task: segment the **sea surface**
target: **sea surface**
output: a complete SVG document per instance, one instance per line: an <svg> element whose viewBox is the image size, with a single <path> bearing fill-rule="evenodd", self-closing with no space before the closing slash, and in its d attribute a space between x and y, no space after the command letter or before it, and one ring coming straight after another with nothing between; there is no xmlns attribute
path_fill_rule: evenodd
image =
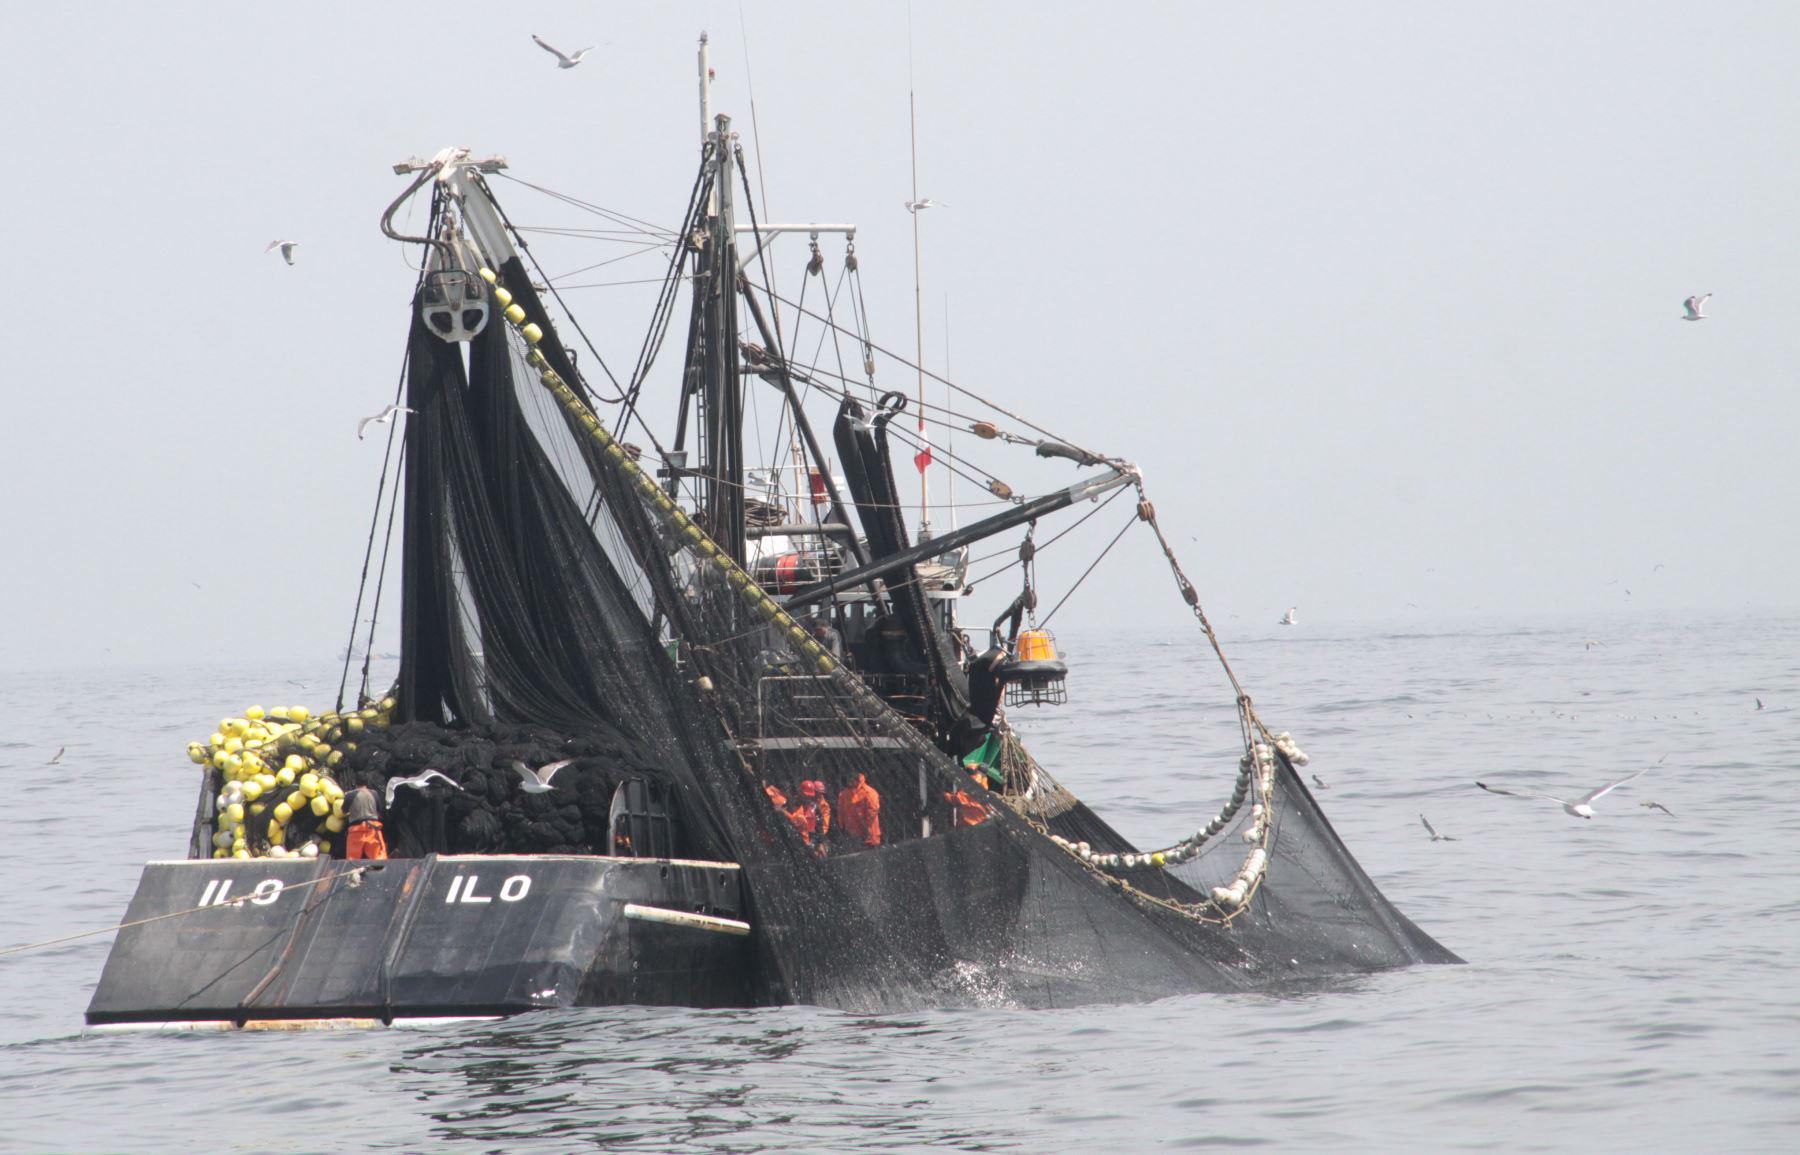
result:
<svg viewBox="0 0 1800 1155"><path fill-rule="evenodd" d="M1671 616L1242 628L1222 621L1233 665L1272 728L1290 730L1311 756L1321 804L1361 863L1399 907L1468 962L1343 980L1303 994L1181 997L1148 1005L1033 1011L996 1007L873 1018L802 1007L733 1012L657 1009L578 1010L424 1029L289 1033L88 1035L81 1020L111 942L104 934L0 958L0 1151L426 1152L1093 1151L1269 1147L1278 1150L1796 1151L1800 1140L1800 618ZM329 661L252 668L128 667L0 672L0 949L112 925L122 917L143 860L181 856L197 789L183 746L253 701L329 705L338 680ZM1230 688L1192 627L1154 634L1068 635L1070 704L1017 718L1040 759L1128 835L1160 845L1200 825L1229 790L1236 770ZM1474 780L1574 794L1648 766L1582 822L1552 804L1485 794ZM1420 815L1457 841L1430 841Z"/></svg>

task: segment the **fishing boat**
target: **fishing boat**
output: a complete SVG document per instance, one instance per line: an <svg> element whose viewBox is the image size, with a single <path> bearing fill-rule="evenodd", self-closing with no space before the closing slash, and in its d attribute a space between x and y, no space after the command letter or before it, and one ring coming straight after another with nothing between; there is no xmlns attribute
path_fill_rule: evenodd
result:
<svg viewBox="0 0 1800 1155"><path fill-rule="evenodd" d="M406 352L354 621L376 618L395 567L401 643L395 684L370 686L371 624L358 684L330 710L252 707L188 748L203 777L185 858L147 864L86 1015L95 1028L415 1023L575 1006L812 1004L867 1012L958 1005L1054 1006L1277 987L1454 956L1398 912L1357 864L1294 769L1306 756L1262 717L1238 680L1160 524L1145 477L1122 456L1082 445L877 345L855 315L777 292L769 270L777 237L807 237L805 284L822 276L824 245L844 244L842 283L861 299L853 225L760 222L731 118L706 112L701 158L678 225L652 231L668 261L635 366L617 375L587 337L496 195L510 176L506 160L452 148L394 166L406 186L381 219L382 232L419 255ZM1217 810L1162 847L1127 841L1031 755L1011 721L1030 709L1070 709L1070 668L1039 611L1036 556L1068 527L1107 508L1156 542L1235 707L1242 752L1217 775ZM977 515L934 528L899 478L947 467L983 496ZM993 622L966 622L974 548L1003 550L1019 592ZM348 795L363 788L378 800L387 858L347 858ZM669 388L652 371L686 297L684 356ZM802 324L852 352L848 362L795 354ZM424 232L403 235L393 221L413 200L427 209ZM759 442L746 406L773 405L775 435ZM1001 478L1061 472L1031 494ZM398 566L389 568L382 526L398 525Z"/></svg>

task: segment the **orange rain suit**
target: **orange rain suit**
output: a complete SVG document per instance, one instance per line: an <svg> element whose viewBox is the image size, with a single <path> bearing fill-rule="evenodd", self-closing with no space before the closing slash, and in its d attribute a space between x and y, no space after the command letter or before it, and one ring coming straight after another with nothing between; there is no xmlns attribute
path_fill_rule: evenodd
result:
<svg viewBox="0 0 1800 1155"><path fill-rule="evenodd" d="M347 833L346 859L384 860L389 858L381 821L369 820L350 827Z"/></svg>
<svg viewBox="0 0 1800 1155"><path fill-rule="evenodd" d="M866 775L859 773L856 783L839 793L838 808L842 829L852 838L869 847L880 846L882 839L880 825L880 795L866 782Z"/></svg>
<svg viewBox="0 0 1800 1155"><path fill-rule="evenodd" d="M972 826L980 824L988 817L990 808L972 796L965 789L945 793L944 797L955 805L955 824L963 826ZM977 790L985 790L985 776L977 772L971 774L971 781Z"/></svg>

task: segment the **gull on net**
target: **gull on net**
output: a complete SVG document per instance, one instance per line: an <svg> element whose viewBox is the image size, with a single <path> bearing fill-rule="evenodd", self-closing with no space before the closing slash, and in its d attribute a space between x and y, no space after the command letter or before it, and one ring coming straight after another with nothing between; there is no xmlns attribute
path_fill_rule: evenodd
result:
<svg viewBox="0 0 1800 1155"><path fill-rule="evenodd" d="M1590 820L1594 815L1592 804L1619 786L1629 782L1647 771L1646 767L1617 781L1599 787L1572 801L1541 793L1520 791L1491 786L1477 780L1476 785L1489 792L1517 797L1540 799L1556 802L1571 816Z"/></svg>

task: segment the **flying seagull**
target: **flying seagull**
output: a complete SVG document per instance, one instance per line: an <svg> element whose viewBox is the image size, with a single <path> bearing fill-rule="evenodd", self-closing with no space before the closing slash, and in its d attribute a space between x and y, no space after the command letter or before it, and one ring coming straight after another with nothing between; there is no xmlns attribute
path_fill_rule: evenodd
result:
<svg viewBox="0 0 1800 1155"><path fill-rule="evenodd" d="M1420 817L1421 822L1430 836L1431 841L1456 841L1461 839L1457 837L1441 834L1435 830L1423 814Z"/></svg>
<svg viewBox="0 0 1800 1155"><path fill-rule="evenodd" d="M1761 711L1764 707L1760 698L1758 697L1754 699L1756 709Z"/></svg>
<svg viewBox="0 0 1800 1155"><path fill-rule="evenodd" d="M295 264L294 251L300 242L291 240L274 240L265 249L265 254L279 250L286 263L291 266Z"/></svg>
<svg viewBox="0 0 1800 1155"><path fill-rule="evenodd" d="M534 770L516 759L511 763L512 769L520 776L520 789L527 794L540 794L553 790L551 779L562 768L571 764L575 759L563 759L545 765Z"/></svg>
<svg viewBox="0 0 1800 1155"><path fill-rule="evenodd" d="M904 202L904 206L909 213L913 213L932 208L948 206L941 202L937 202L928 197L918 200Z"/></svg>
<svg viewBox="0 0 1800 1155"><path fill-rule="evenodd" d="M1700 321L1706 319L1703 312L1705 304L1713 294L1710 292L1705 294L1687 297L1683 302L1686 312L1682 319L1686 321Z"/></svg>
<svg viewBox="0 0 1800 1155"><path fill-rule="evenodd" d="M364 434L367 426L372 423L386 424L392 421L396 414L402 412L410 414L416 410L396 404L391 404L377 414L361 419L357 427L357 435L359 440L364 438Z"/></svg>
<svg viewBox="0 0 1800 1155"><path fill-rule="evenodd" d="M538 46L557 57L559 69L572 69L582 62L586 55L594 50L593 46L582 49L572 54L566 54L533 33L532 39Z"/></svg>
<svg viewBox="0 0 1800 1155"><path fill-rule="evenodd" d="M1297 624L1297 607L1289 607L1285 613L1282 619L1279 620L1278 624L1291 626Z"/></svg>
<svg viewBox="0 0 1800 1155"><path fill-rule="evenodd" d="M66 751L66 746L60 747L57 752L49 759L46 765L54 765L59 764Z"/></svg>
<svg viewBox="0 0 1800 1155"><path fill-rule="evenodd" d="M1310 776L1316 788L1322 790L1329 789L1328 784L1323 781L1316 773Z"/></svg>
<svg viewBox="0 0 1800 1155"><path fill-rule="evenodd" d="M1638 804L1643 807L1660 810L1673 817L1673 812L1661 803L1654 801L1643 801Z"/></svg>
<svg viewBox="0 0 1800 1155"><path fill-rule="evenodd" d="M1646 772L1646 767L1624 778L1597 788L1576 800L1570 801L1544 794L1493 787L1479 781L1475 784L1485 790L1493 793L1528 798L1537 798L1556 802L1571 816L1587 819L1593 818L1592 804L1617 787L1626 783Z"/></svg>
<svg viewBox="0 0 1800 1155"><path fill-rule="evenodd" d="M458 790L463 789L460 785L439 770L428 768L411 777L390 778L386 785L385 802L388 807L392 806L398 788L403 786L423 789L434 779L442 780Z"/></svg>

